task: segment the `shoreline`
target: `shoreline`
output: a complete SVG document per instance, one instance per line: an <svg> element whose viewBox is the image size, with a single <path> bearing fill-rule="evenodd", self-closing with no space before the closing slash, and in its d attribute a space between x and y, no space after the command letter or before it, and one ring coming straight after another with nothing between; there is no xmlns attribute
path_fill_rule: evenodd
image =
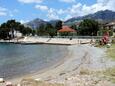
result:
<svg viewBox="0 0 115 86"><path fill-rule="evenodd" d="M93 40L94 43L95 41L95 39L84 39L72 38L73 39L67 38L49 38L35 37L24 37L24 38L17 40L18 39L8 40L0 40L0 43L8 43L21 44L27 45L32 44L45 44L58 45L71 45L82 44L86 44L91 42L91 40Z"/></svg>
<svg viewBox="0 0 115 86"><path fill-rule="evenodd" d="M68 53L64 59L56 65L55 65L40 72L35 72L37 73L32 74L22 77L20 77L20 79L17 78L10 81L14 83L20 83L18 82L22 80L23 79L31 79L43 81L54 83L56 82L57 83L65 84L65 81L68 81L69 78L79 76L79 78L82 77L86 77L78 74L82 71L84 72L97 71L102 71L108 68L110 68L110 66L105 66L105 64L109 64L107 60L107 63L105 60L104 64L100 62L97 61L102 59L102 55L104 56L105 53L104 53L103 49L101 49L89 46L90 45L71 45L73 46L68 46L69 51L68 52ZM97 51L95 55L93 57L89 58L89 55L94 54L95 50ZM90 63L90 61L94 61L92 59L96 56L97 60L95 60L94 63ZM90 76L90 78L95 78L92 75L88 75L88 77ZM88 53L88 55L86 50L91 50L93 51L89 51ZM111 66L114 67L115 65L115 61L114 63L113 61L114 65ZM98 66L94 64L99 64ZM71 86L75 86L73 85L68 85ZM79 54L83 53L82 54L82 55ZM68 78L67 79L67 80L64 79ZM72 79L71 82L73 81ZM95 77L97 77L96 75ZM84 52L81 52L82 51ZM76 53L77 52L79 53Z"/></svg>
<svg viewBox="0 0 115 86"><path fill-rule="evenodd" d="M88 45L70 45L72 46L67 46L68 48L68 52L69 52L63 60L57 64L47 69L40 71L42 72L37 72L33 74L28 75L24 75L23 77L16 78L8 81L14 82L12 83L17 84L19 84L22 79L31 79L43 81L53 83L60 83L65 85L63 86L77 86L72 84L77 84L74 82L73 81L77 79L77 83L79 81L80 84L84 83L85 84L86 84L86 82L89 84L93 84L92 85L83 85L84 86L95 86L97 85L93 85L94 81L95 82L99 82L97 84L101 84L101 82L105 81L105 85L111 86L115 86L111 82L106 80L107 79L103 79L103 76L101 76L94 74L91 73L91 76L90 73L91 72L95 73L97 71L102 71L108 68L115 67L115 62L107 61L106 62L105 55L105 50L103 49L98 48ZM88 83L87 80L89 77L89 79ZM82 72L83 74L83 75L81 74ZM81 85L79 85L79 86L83 86ZM100 86L102 85L98 85ZM104 61L101 61L102 60ZM112 64L114 65L111 65ZM73 85L70 85L71 84Z"/></svg>

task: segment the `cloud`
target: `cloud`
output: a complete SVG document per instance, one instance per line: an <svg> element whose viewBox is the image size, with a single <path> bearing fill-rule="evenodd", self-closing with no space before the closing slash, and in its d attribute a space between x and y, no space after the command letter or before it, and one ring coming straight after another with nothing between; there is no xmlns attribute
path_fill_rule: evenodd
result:
<svg viewBox="0 0 115 86"><path fill-rule="evenodd" d="M50 19L59 19L59 17L57 13L57 10L52 8L51 7L48 11L47 17Z"/></svg>
<svg viewBox="0 0 115 86"><path fill-rule="evenodd" d="M7 10L7 15L10 17L14 17L16 15L18 15L16 14L20 11L17 9L15 9L11 11L9 10Z"/></svg>
<svg viewBox="0 0 115 86"><path fill-rule="evenodd" d="M67 15L66 14L66 19L70 17L71 19L71 17L75 17L82 16L94 13L101 10L106 10L106 9L110 10L115 11L115 5L114 7L115 3L115 0L97 0L97 2L95 4L89 5L84 4L80 3L75 4L65 10L64 8L63 10Z"/></svg>
<svg viewBox="0 0 115 86"><path fill-rule="evenodd" d="M31 3L42 3L44 1L42 0L17 0L22 3L28 3L26 4Z"/></svg>
<svg viewBox="0 0 115 86"><path fill-rule="evenodd" d="M7 14L7 9L2 7L0 7L0 16L6 16Z"/></svg>
<svg viewBox="0 0 115 86"><path fill-rule="evenodd" d="M114 7L115 3L115 0L97 0L96 3L95 3L91 5L84 4L80 3L75 3L71 5L71 6L64 9L64 8L59 9L51 8L47 7L49 6L40 5L36 5L35 8L41 10L42 11L46 11L47 12L46 17L47 15L48 19L64 19L64 20L68 19L72 17L75 17L82 16L94 13L101 10L106 10L106 9L115 11L115 5ZM59 0L61 1L71 3L71 2L75 2L75 0Z"/></svg>
<svg viewBox="0 0 115 86"><path fill-rule="evenodd" d="M19 22L22 24L29 22L29 20L20 20Z"/></svg>
<svg viewBox="0 0 115 86"><path fill-rule="evenodd" d="M75 0L59 0L59 1L67 3L72 3L77 1Z"/></svg>
<svg viewBox="0 0 115 86"><path fill-rule="evenodd" d="M50 20L55 19L59 19L58 12L58 10L53 8L49 8L48 6L42 5L36 5L35 8L42 11L46 11L47 12L46 17L47 15L48 19L52 19ZM60 11L61 11L61 10L60 9Z"/></svg>
<svg viewBox="0 0 115 86"><path fill-rule="evenodd" d="M43 11L48 10L48 7L44 5L36 5L35 8L40 10Z"/></svg>

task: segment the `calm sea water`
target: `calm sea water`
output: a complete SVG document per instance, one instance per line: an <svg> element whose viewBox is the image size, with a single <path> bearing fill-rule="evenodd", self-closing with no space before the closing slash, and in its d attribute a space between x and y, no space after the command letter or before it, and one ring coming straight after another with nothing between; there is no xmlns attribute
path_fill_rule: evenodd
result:
<svg viewBox="0 0 115 86"><path fill-rule="evenodd" d="M67 52L67 48L66 46L46 45L28 45L12 44L4 43L0 43L0 77L3 77L7 79L16 77L21 76L25 74L35 73L36 72L42 69L49 67L53 65L57 62L59 62L63 57L64 59L65 53Z"/></svg>

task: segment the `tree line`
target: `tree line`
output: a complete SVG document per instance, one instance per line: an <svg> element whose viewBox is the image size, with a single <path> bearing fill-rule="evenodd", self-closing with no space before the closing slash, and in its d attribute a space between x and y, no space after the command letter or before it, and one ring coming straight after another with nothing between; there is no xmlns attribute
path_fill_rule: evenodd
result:
<svg viewBox="0 0 115 86"><path fill-rule="evenodd" d="M57 24L53 25L50 23L45 24L41 24L38 28L34 29L30 28L31 27L26 27L22 24L21 23L14 20L8 20L8 21L0 25L0 39L11 39L15 38L15 37L14 33L17 32L23 33L21 34L24 36L34 35L32 36L36 35L41 36L49 36L54 37L52 36L57 36L57 31L62 28L62 24L63 25L61 20L55 23ZM79 25L78 27L75 23L69 26L71 27L71 28L77 31L77 34L75 35L84 36L96 36L99 31L101 31L103 30L99 28L101 27L98 25L100 25L97 21L90 19L84 19Z"/></svg>
<svg viewBox="0 0 115 86"><path fill-rule="evenodd" d="M31 32L32 34L32 29L28 27L24 27L24 25L19 22L18 22L14 20L8 20L8 21L2 24L1 23L0 30L0 39L11 39L15 38L15 34L14 36L15 32L19 32L23 34L21 35L30 35Z"/></svg>

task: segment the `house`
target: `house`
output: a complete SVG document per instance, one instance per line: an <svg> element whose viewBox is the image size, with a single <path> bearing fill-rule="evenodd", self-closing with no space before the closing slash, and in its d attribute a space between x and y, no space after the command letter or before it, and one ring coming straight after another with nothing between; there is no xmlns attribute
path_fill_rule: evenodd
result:
<svg viewBox="0 0 115 86"><path fill-rule="evenodd" d="M104 26L104 27L111 30L111 28L114 32L115 30L115 22L111 22L107 24Z"/></svg>
<svg viewBox="0 0 115 86"><path fill-rule="evenodd" d="M14 33L15 37L22 37L22 33L18 32L20 31L15 31Z"/></svg>
<svg viewBox="0 0 115 86"><path fill-rule="evenodd" d="M22 37L22 33L21 33L18 31L13 30L15 31L13 33L14 33L14 37ZM10 36L12 33L12 32L9 32Z"/></svg>

